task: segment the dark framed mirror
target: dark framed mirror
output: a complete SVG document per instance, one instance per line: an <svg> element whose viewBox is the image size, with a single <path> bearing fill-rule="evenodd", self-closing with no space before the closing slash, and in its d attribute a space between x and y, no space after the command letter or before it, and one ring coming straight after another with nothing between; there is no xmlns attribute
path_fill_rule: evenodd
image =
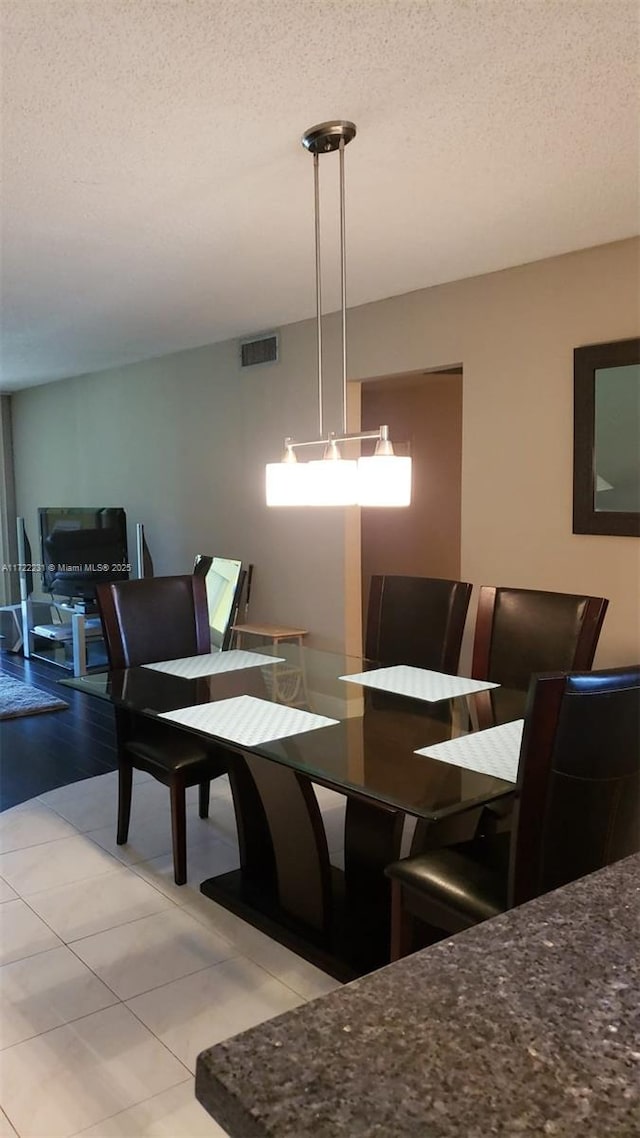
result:
<svg viewBox="0 0 640 1138"><path fill-rule="evenodd" d="M574 454L573 533L640 536L640 337L622 341L584 346L574 349Z"/></svg>

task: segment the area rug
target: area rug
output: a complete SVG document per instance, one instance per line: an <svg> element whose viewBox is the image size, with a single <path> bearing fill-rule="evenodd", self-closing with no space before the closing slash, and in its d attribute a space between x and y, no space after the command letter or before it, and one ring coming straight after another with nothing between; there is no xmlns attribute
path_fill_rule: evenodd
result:
<svg viewBox="0 0 640 1138"><path fill-rule="evenodd" d="M69 707L68 703L4 673L0 672L0 720L52 711L61 710Z"/></svg>

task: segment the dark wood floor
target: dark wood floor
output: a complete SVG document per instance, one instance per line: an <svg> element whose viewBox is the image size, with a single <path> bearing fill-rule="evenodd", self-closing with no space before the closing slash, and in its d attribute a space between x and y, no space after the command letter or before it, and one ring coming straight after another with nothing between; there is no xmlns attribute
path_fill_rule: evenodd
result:
<svg viewBox="0 0 640 1138"><path fill-rule="evenodd" d="M65 710L0 721L0 811L54 788L117 769L112 708L103 701L60 686L59 681L69 676L63 669L39 660L25 660L22 656L2 651L1 668L8 674L64 699L70 706Z"/></svg>

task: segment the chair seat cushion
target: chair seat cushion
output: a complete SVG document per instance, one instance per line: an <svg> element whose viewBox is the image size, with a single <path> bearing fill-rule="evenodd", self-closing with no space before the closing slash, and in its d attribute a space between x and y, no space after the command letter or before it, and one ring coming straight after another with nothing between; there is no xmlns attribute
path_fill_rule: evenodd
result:
<svg viewBox="0 0 640 1138"><path fill-rule="evenodd" d="M507 908L507 884L505 875L454 849L443 849L394 863L386 869L387 875L400 882L403 888L402 900L404 908L420 919L437 927L450 928L455 931L497 915Z"/></svg>
<svg viewBox="0 0 640 1138"><path fill-rule="evenodd" d="M124 750L133 758L135 766L140 766L151 773L161 772L166 774L182 772L195 767L211 765L213 757L197 737L148 720L143 727L137 722L134 733L123 741Z"/></svg>

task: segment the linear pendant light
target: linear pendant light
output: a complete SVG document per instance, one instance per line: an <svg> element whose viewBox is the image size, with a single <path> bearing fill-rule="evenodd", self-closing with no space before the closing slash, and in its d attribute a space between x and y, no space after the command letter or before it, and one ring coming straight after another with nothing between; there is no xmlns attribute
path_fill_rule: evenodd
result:
<svg viewBox="0 0 640 1138"><path fill-rule="evenodd" d="M387 426L381 426L378 430L351 434L346 432L347 404L346 302L345 210L344 148L357 134L353 122L339 120L319 124L306 131L301 143L313 155L314 173L314 195L318 388L318 416L319 438L300 442L286 437L281 462L266 465L266 501L268 506L408 506L411 499L411 458L395 456ZM323 408L322 313L319 187L319 155L339 150L340 202L341 319L342 329L342 434L336 435L333 431L324 436ZM376 439L375 455L353 460L343 458L340 451L341 442ZM295 453L298 448L324 447L323 458L307 462L299 462Z"/></svg>

